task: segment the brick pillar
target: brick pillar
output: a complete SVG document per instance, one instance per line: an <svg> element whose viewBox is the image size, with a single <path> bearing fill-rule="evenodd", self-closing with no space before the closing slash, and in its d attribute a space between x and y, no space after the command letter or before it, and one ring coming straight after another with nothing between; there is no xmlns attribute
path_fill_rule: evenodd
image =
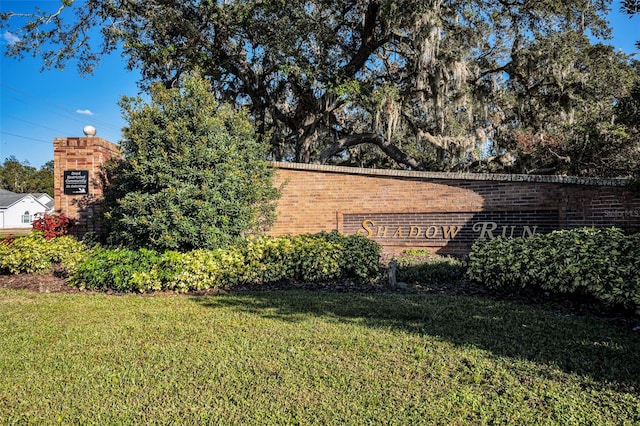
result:
<svg viewBox="0 0 640 426"><path fill-rule="evenodd" d="M68 137L68 138L54 138L54 191L55 213L64 214L77 222L73 232L77 237L81 237L89 231L99 231L100 225L95 218L100 208L103 192L100 177L102 163L114 157L119 157L121 153L117 145L97 137Z"/></svg>

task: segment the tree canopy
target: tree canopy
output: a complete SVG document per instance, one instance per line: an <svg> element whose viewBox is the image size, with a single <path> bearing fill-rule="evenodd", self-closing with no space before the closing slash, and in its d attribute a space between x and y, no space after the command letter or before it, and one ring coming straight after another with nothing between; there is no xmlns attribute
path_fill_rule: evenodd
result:
<svg viewBox="0 0 640 426"><path fill-rule="evenodd" d="M638 165L638 135L627 123L618 122L614 107L640 81L638 63L609 46L591 42L590 36L605 37L610 33L605 17L610 0L527 1L493 0L291 0L234 1L192 0L169 2L162 0L63 0L58 9L25 17L7 13L0 18L8 29L13 20L27 19L16 32L21 41L10 45L8 54L40 53L46 66L63 67L70 58L77 58L80 70L88 73L101 56L121 47L130 67L140 69L146 87L157 81L173 88L183 74L198 68L209 80L217 98L249 109L259 136L270 144L269 157L277 160L436 170L480 170L545 173L624 175ZM100 43L91 42L92 28L99 30ZM600 149L615 146L615 152L601 156ZM625 1L625 8L636 10L636 1Z"/></svg>
<svg viewBox="0 0 640 426"><path fill-rule="evenodd" d="M150 90L151 100L147 102L139 98L123 98L121 105L128 122L121 145L125 158L107 164L105 176L106 181L103 208L104 212L103 231L107 242L113 245L184 251L200 248L217 248L232 243L236 237L263 230L274 220L275 201L278 195L272 181L273 170L265 159L267 145L256 141L253 126L246 113L217 102L212 96L208 82L198 76L184 75L174 89L155 84Z"/></svg>
<svg viewBox="0 0 640 426"><path fill-rule="evenodd" d="M53 161L46 162L39 170L32 166L27 162L21 162L13 156L5 159L4 163L0 165L0 188L17 193L46 193L52 197L54 196L54 168Z"/></svg>
<svg viewBox="0 0 640 426"><path fill-rule="evenodd" d="M640 0L622 0L621 7L621 11L631 16L640 14ZM640 40L636 44L637 48L640 49Z"/></svg>

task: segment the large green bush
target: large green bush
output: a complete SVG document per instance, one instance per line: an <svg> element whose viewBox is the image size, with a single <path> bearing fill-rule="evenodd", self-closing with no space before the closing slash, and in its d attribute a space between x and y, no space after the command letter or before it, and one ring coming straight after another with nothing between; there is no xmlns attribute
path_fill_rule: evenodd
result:
<svg viewBox="0 0 640 426"><path fill-rule="evenodd" d="M151 98L148 103L139 98L124 98L121 104L128 122L121 145L124 156L122 160L108 163L105 167L105 190L103 228L103 238L109 245L148 249L185 251L228 247L244 234L261 232L273 222L278 191L273 186L273 169L266 160L268 146L258 140L248 114L216 101L207 81L197 76L186 76L180 80L179 87L168 89L160 84L151 87Z"/></svg>
<svg viewBox="0 0 640 426"><path fill-rule="evenodd" d="M467 273L468 278L494 288L532 287L554 292L583 294L592 296L608 305L621 305L640 310L640 234L628 235L616 228L583 228L571 230L556 231L548 234L540 234L527 238L479 240L473 246Z"/></svg>
<svg viewBox="0 0 640 426"><path fill-rule="evenodd" d="M275 238L261 237L246 238L236 246L211 250L199 249L184 253L169 251L162 253L146 249L135 250L120 248L111 249L103 248L97 249L79 265L72 281L76 286L87 289L112 290L121 292L163 290L185 291L284 282L325 282L335 280L354 280L362 282L378 277L380 248L378 244L359 235L345 236L334 232L310 235L288 236Z"/></svg>

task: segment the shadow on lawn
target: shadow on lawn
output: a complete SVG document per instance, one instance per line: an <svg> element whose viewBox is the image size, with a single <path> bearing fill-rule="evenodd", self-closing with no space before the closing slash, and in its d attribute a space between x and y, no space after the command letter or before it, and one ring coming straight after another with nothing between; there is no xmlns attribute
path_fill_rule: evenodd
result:
<svg viewBox="0 0 640 426"><path fill-rule="evenodd" d="M496 355L530 360L559 368L566 372L589 376L594 380L602 382L613 382L628 388L630 392L640 392L640 334L595 319L556 314L539 308L477 298L428 295L370 294L274 291L264 292L238 293L221 297L213 296L193 298L198 304L213 308L228 307L266 317L296 322L310 315L345 322L357 320L373 327L395 328L426 336L435 336L459 345L469 345L490 351Z"/></svg>

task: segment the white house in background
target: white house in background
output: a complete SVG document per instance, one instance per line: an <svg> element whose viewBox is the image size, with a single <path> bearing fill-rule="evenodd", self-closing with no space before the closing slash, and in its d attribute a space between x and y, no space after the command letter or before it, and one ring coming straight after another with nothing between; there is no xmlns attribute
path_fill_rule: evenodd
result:
<svg viewBox="0 0 640 426"><path fill-rule="evenodd" d="M18 194L6 190L0 189L0 229L30 228L34 219L39 215L46 213L51 214L54 208L54 202L52 197L45 193L25 194Z"/></svg>

